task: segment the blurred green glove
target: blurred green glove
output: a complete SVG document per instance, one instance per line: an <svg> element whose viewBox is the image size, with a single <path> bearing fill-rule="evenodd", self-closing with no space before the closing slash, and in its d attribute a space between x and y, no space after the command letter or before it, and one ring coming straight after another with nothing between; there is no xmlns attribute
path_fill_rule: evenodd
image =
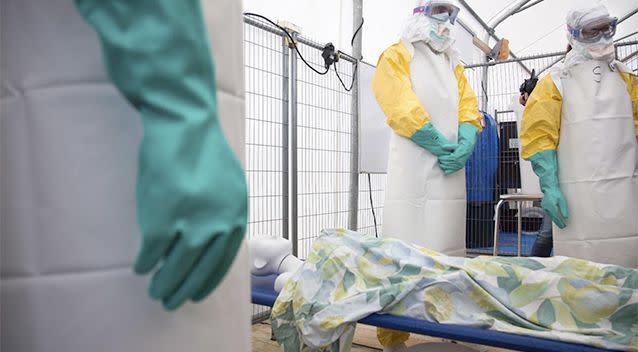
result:
<svg viewBox="0 0 638 352"><path fill-rule="evenodd" d="M465 167L467 161L472 154L478 138L479 130L477 127L469 123L463 123L459 125L458 132L459 147L450 155L439 156L439 163L445 174L451 174Z"/></svg>
<svg viewBox="0 0 638 352"><path fill-rule="evenodd" d="M152 278L150 296L162 301L166 309L175 309L187 300L199 301L207 296L219 284L231 265L243 239L247 222L247 190L244 171L224 136L218 118L214 69L199 0L149 0L141 1L119 0L76 0L76 4L83 16L95 29L100 37L106 69L114 84L142 116L144 134L139 153L139 170L137 188L138 218L142 234L142 245L133 269L140 274L148 273L159 265Z"/></svg>
<svg viewBox="0 0 638 352"><path fill-rule="evenodd" d="M544 210L552 219L555 224L562 229L566 227L566 221L568 218L568 208L566 200L559 187L558 174L558 163L556 151L552 150L544 150L533 155L528 159L532 164L533 169L539 178L541 189L544 195L541 205Z"/></svg>
<svg viewBox="0 0 638 352"><path fill-rule="evenodd" d="M417 130L411 138L414 142L438 157L444 155L449 155L459 146L450 142L430 123L426 123L421 129Z"/></svg>

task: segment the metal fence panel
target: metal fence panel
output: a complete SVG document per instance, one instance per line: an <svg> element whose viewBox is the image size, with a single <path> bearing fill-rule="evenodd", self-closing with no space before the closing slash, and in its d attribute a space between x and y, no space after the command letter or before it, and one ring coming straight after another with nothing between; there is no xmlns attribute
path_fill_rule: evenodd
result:
<svg viewBox="0 0 638 352"><path fill-rule="evenodd" d="M348 227L348 204L350 177L350 141L352 137L351 124L351 104L352 95L343 88L332 69L326 75L320 75L309 69L297 56L297 78L296 82L297 110L297 146L298 166L297 170L298 194L298 257L305 258L309 252L313 241L324 228ZM321 51L307 41L298 43L298 47L305 60L319 71L325 71ZM342 79L348 86L352 79L353 65L350 61L340 60L336 65Z"/></svg>
<svg viewBox="0 0 638 352"><path fill-rule="evenodd" d="M282 35L274 28L263 24L259 27L245 22L244 27L245 92L246 136L246 171L250 193L249 202L249 211L248 238L267 236L275 236L286 237L288 229L287 187L288 121L288 85L289 75L286 63L288 48L284 46ZM269 317L269 307L253 306L253 320L257 321Z"/></svg>

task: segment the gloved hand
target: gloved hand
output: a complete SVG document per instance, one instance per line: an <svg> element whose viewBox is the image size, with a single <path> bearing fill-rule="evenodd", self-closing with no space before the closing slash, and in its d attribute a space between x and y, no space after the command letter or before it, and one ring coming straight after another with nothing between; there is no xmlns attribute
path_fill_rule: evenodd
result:
<svg viewBox="0 0 638 352"><path fill-rule="evenodd" d="M559 186L558 175L558 163L556 151L552 150L544 150L533 155L528 159L532 164L533 169L539 178L541 189L544 195L541 205L544 210L552 219L555 224L561 229L566 227L566 221L569 217L567 202Z"/></svg>
<svg viewBox="0 0 638 352"><path fill-rule="evenodd" d="M450 155L444 155L439 157L439 163L445 174L451 174L461 169L465 166L467 161L472 154L478 138L479 129L470 123L463 123L459 125L458 133L459 137L459 147Z"/></svg>
<svg viewBox="0 0 638 352"><path fill-rule="evenodd" d="M411 140L438 157L451 154L459 145L452 143L439 132L431 123L427 123L412 136Z"/></svg>
<svg viewBox="0 0 638 352"><path fill-rule="evenodd" d="M166 309L175 309L187 300L199 301L206 297L219 283L230 267L243 239L247 222L247 190L244 172L223 134L218 117L213 61L198 0L165 0L143 1L117 0L75 0L80 12L96 30L100 38L106 67L112 81L143 118L144 137L140 146L137 191L138 218L142 234L142 244L133 270L144 275L159 265L152 278L150 296L162 301Z"/></svg>

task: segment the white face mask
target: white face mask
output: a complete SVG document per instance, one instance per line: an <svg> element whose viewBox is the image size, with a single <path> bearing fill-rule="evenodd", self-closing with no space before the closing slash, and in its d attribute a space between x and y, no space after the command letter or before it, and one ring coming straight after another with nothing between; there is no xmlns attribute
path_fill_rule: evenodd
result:
<svg viewBox="0 0 638 352"><path fill-rule="evenodd" d="M615 58L615 49L612 38L606 38L602 37L599 41L592 43L585 43L574 40L572 44L573 49L578 51L582 55L590 59L599 60L610 61Z"/></svg>
<svg viewBox="0 0 638 352"><path fill-rule="evenodd" d="M449 21L438 21L434 20L436 21L431 21L429 34L430 40L428 43L433 50L440 52L442 52L448 49L452 43L451 32L452 29Z"/></svg>

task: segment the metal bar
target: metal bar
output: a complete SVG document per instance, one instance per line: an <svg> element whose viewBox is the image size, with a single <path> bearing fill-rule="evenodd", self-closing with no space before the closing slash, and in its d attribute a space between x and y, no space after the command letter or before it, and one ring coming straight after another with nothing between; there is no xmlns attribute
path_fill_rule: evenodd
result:
<svg viewBox="0 0 638 352"><path fill-rule="evenodd" d="M517 201L517 234L518 242L517 253L518 257L520 257L522 252L522 201L518 200L520 201Z"/></svg>
<svg viewBox="0 0 638 352"><path fill-rule="evenodd" d="M524 11L544 1L545 0L538 0L528 5L524 6L520 8L515 12L512 14L516 14Z"/></svg>
<svg viewBox="0 0 638 352"><path fill-rule="evenodd" d="M459 18L456 19L456 23L457 23L462 27L469 33L473 36L476 36L476 33L463 21Z"/></svg>
<svg viewBox="0 0 638 352"><path fill-rule="evenodd" d="M634 35L638 34L638 31L637 31L630 33L620 38L614 40L614 43L616 43L621 41Z"/></svg>
<svg viewBox="0 0 638 352"><path fill-rule="evenodd" d="M519 2L519 3L512 7L502 15L495 19L495 21L491 26L492 29L495 30L497 26L509 17L514 14L517 13L518 10L531 1L532 0L523 0Z"/></svg>
<svg viewBox="0 0 638 352"><path fill-rule="evenodd" d="M271 25L258 20L256 20L248 16L244 16L244 22L251 25L269 32L280 36L285 36L284 32L278 28L274 27Z"/></svg>
<svg viewBox="0 0 638 352"><path fill-rule="evenodd" d="M481 89L483 90L482 103L482 110L484 111L488 111L488 104L489 100L488 93L488 77L489 79L488 71L488 67L490 66L484 66L483 69L481 84Z"/></svg>
<svg viewBox="0 0 638 352"><path fill-rule="evenodd" d="M289 93L290 66L289 41L287 37L283 37L282 40L282 127L282 186L282 234L285 239L290 239L289 226L289 153Z"/></svg>
<svg viewBox="0 0 638 352"><path fill-rule="evenodd" d="M252 325L260 323L269 319L271 313L270 309L267 309L267 310L260 312L255 315L252 316Z"/></svg>
<svg viewBox="0 0 638 352"><path fill-rule="evenodd" d="M500 61L495 61L484 63L473 64L464 66L466 69L479 67L490 66L494 66L502 64L510 63L515 62L525 61L550 57L560 56L564 56L565 52L555 52L543 54L533 55L520 58L511 59Z"/></svg>
<svg viewBox="0 0 638 352"><path fill-rule="evenodd" d="M615 43L616 47L621 47L625 46L638 45L638 40L633 40L635 41L628 41L620 43Z"/></svg>
<svg viewBox="0 0 638 352"><path fill-rule="evenodd" d="M497 256L498 255L497 251L498 245L498 239L499 229L498 224L499 226L500 209L502 205L504 202L504 200L500 200L497 204L496 206L495 215L494 236L493 251L493 256Z"/></svg>
<svg viewBox="0 0 638 352"><path fill-rule="evenodd" d="M638 51L636 51L632 53L625 57L619 60L624 63L625 62L626 62L631 59L637 55L638 55Z"/></svg>
<svg viewBox="0 0 638 352"><path fill-rule="evenodd" d="M489 27L489 25L485 22L484 21L465 0L459 0L459 2L472 16L491 36L495 37L493 29ZM500 39L496 38L494 39L498 40Z"/></svg>
<svg viewBox="0 0 638 352"><path fill-rule="evenodd" d="M622 22L631 17L637 13L638 13L638 7L636 7L618 20L618 24L622 23Z"/></svg>
<svg viewBox="0 0 638 352"><path fill-rule="evenodd" d="M290 239L292 243L292 251L293 255L298 256L298 174L297 145L297 119L298 115L297 100L297 79L298 71L297 67L298 61L296 50L291 50L290 57L291 57L290 78L291 89L290 90L290 147L291 151L290 156L291 188L290 192L291 202L291 224ZM294 40L297 40L296 34L292 34Z"/></svg>
<svg viewBox="0 0 638 352"><path fill-rule="evenodd" d="M359 186L359 139L359 102L358 98L359 92L359 79L354 79L351 100L351 114L350 161L349 211L348 228L354 231L358 230ZM363 21L362 16L363 4L362 0L353 0L353 31L356 31L359 26ZM362 44L363 28L361 28L359 33L354 40L353 47L353 56L359 61L362 57ZM353 75L357 77L358 64L356 60L353 66Z"/></svg>

